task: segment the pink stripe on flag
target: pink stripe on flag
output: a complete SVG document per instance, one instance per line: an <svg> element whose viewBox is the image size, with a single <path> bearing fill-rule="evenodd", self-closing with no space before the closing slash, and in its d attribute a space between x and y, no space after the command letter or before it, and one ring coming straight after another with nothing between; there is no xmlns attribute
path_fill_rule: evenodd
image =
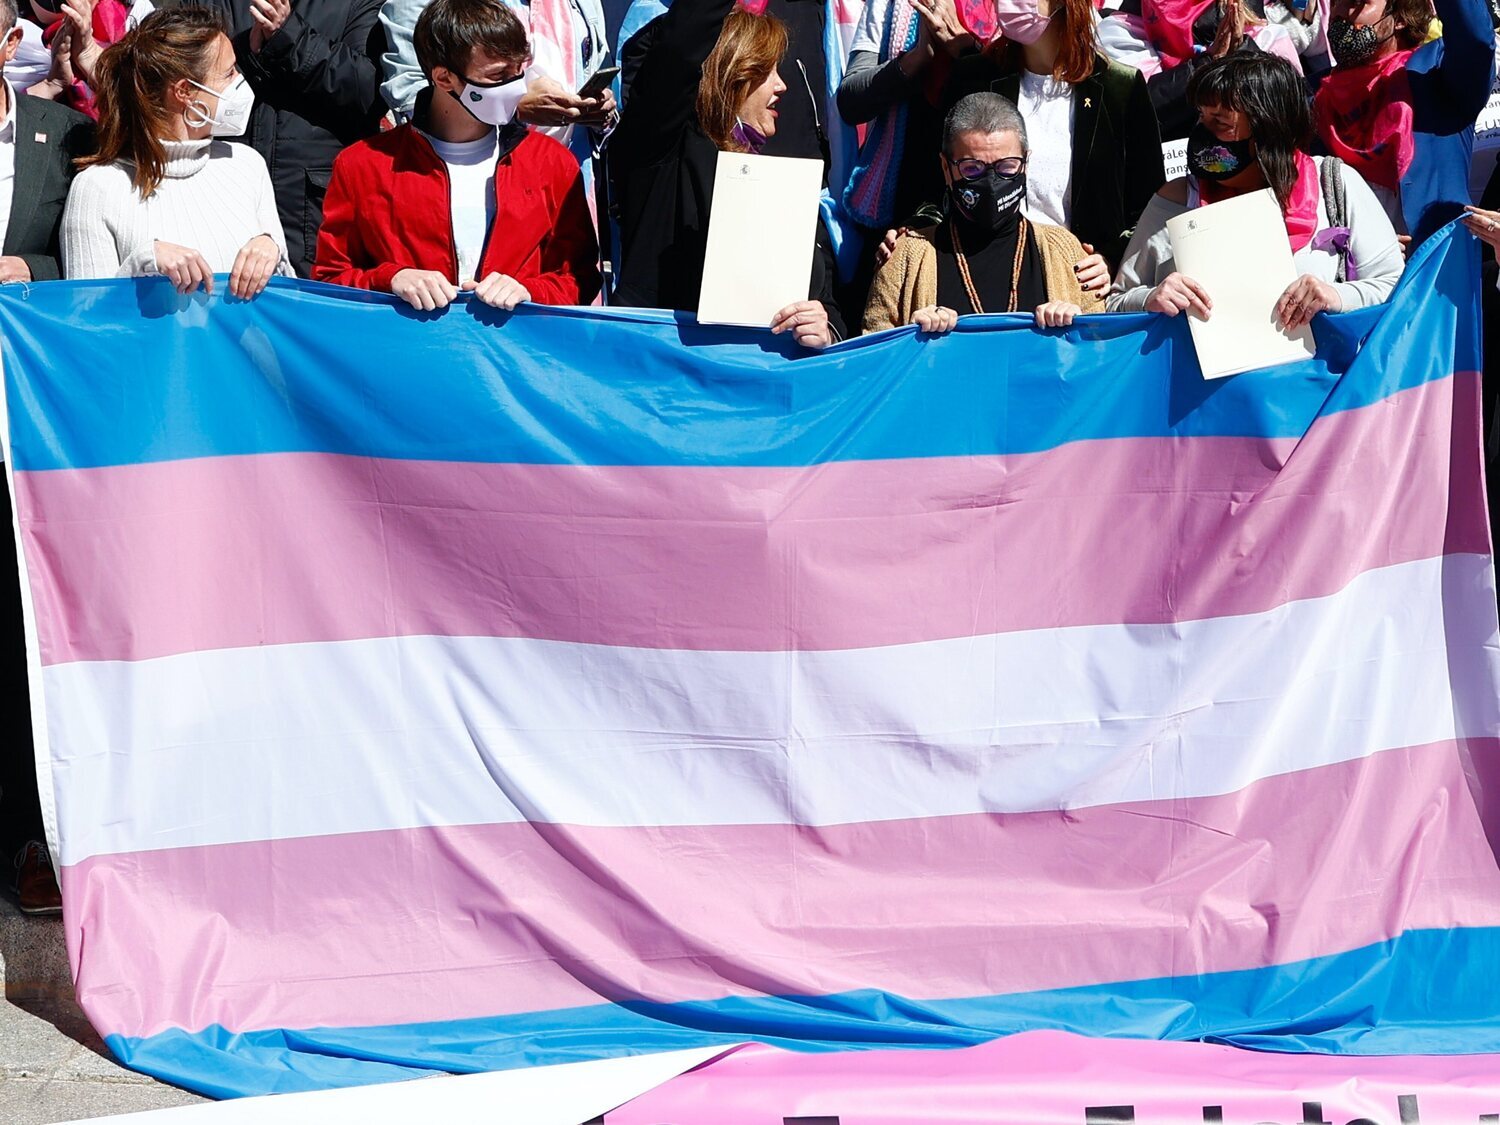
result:
<svg viewBox="0 0 1500 1125"><path fill-rule="evenodd" d="M1417 441L1422 431L1460 431L1462 449L1477 431L1474 377L1457 386L1442 380L1318 422L1301 442L1227 438L1131 439L1078 443L1037 455L827 464L812 468L675 468L531 466L373 460L325 455L271 455L16 474L43 662L143 659L194 650L408 635L521 637L653 648L774 651L858 648L1057 626L1185 620L1254 612L1336 591L1365 570L1455 552L1489 553L1477 466L1450 469L1446 441ZM1163 546L1193 543L1192 567Z"/></svg>
<svg viewBox="0 0 1500 1125"><path fill-rule="evenodd" d="M970 1125L1079 1125L1090 1120L1133 1120L1145 1123L1322 1121L1364 1123L1425 1122L1433 1124L1480 1121L1500 1109L1500 1079L1493 1056L1363 1057L1276 1054L1208 1044L1102 1039L1045 1031L1019 1034L971 1048L940 1051L890 1050L805 1054L754 1044L736 1049L604 1115L604 1125L761 1125L781 1121L836 1122L840 1125L910 1125L915 1122ZM1129 1105L1133 1117L1088 1115L1088 1108ZM1304 1103L1318 1103L1322 1113L1315 1118L1304 1114ZM1210 1119L1203 1107L1219 1106L1222 1115Z"/></svg>
<svg viewBox="0 0 1500 1125"><path fill-rule="evenodd" d="M1484 844L1456 745L1443 743L1263 780L1238 794L1031 814L959 816L826 827L748 826L609 828L514 824L361 833L95 857L63 870L67 929L80 1001L101 1033L134 1036L219 1024L231 1030L377 1025L519 1013L635 998L671 1001L762 994L823 994L877 987L915 999L960 998L1263 966L1356 948L1416 928L1500 924L1500 877ZM1416 844L1399 824L1426 825Z"/></svg>

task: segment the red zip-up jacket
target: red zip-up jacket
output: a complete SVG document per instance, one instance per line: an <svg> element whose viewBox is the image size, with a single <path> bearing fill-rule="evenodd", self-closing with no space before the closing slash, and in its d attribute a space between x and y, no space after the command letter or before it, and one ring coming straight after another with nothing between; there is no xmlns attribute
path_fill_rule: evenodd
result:
<svg viewBox="0 0 1500 1125"><path fill-rule="evenodd" d="M326 197L312 275L315 280L390 293L394 275L406 268L441 271L455 284L459 283L457 252L451 224L450 185L446 166L423 135L409 123L351 145L336 158ZM555 305L589 304L599 291L598 249L577 158L553 139L518 126L501 131L494 181L495 207L476 278L500 271L525 285L534 302Z"/></svg>

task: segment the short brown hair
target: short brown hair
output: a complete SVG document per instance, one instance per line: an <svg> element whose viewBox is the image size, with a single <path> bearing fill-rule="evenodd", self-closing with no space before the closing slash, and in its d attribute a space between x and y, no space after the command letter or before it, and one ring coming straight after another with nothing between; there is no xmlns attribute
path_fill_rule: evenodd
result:
<svg viewBox="0 0 1500 1125"><path fill-rule="evenodd" d="M696 102L696 110L700 128L719 149L736 150L744 148L731 137L739 110L749 95L777 68L788 46L787 30L781 21L768 15L756 16L737 6L726 18L715 46L703 64Z"/></svg>
<svg viewBox="0 0 1500 1125"><path fill-rule="evenodd" d="M102 53L95 70L94 87L99 112L97 152L76 162L81 167L111 164L120 159L133 164L133 183L143 199L152 195L163 178L167 159L162 137L170 135L173 112L167 105L167 92L178 80L201 81L206 77L219 39L225 35L224 22L215 10L193 6L155 10Z"/></svg>
<svg viewBox="0 0 1500 1125"><path fill-rule="evenodd" d="M1396 31L1397 42L1404 49L1414 49L1422 45L1426 40L1433 17L1433 12L1430 0L1387 0L1386 13L1405 26Z"/></svg>
<svg viewBox="0 0 1500 1125"><path fill-rule="evenodd" d="M527 36L517 17L499 0L434 0L421 13L413 33L413 41L419 65L430 81L436 68L442 67L458 75L465 74L473 51L480 48L493 57L524 62L530 54Z"/></svg>

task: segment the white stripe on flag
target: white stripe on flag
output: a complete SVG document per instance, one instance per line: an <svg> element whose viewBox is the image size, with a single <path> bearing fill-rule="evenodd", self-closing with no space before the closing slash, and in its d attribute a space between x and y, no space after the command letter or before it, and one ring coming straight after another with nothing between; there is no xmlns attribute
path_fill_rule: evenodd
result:
<svg viewBox="0 0 1500 1125"><path fill-rule="evenodd" d="M850 651L735 653L637 649L518 639L409 637L220 650L141 661L56 664L43 672L66 865L97 854L372 830L527 819L593 825L784 823L826 824L992 811L1016 812L1234 792L1262 777L1497 729L1495 620L1489 558L1461 554L1367 572L1340 593L1251 615L1178 624L1062 628Z"/></svg>

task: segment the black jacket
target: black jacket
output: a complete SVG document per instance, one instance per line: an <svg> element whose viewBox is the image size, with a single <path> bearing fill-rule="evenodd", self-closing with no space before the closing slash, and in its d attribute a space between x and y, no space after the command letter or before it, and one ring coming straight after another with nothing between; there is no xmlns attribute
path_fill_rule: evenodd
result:
<svg viewBox="0 0 1500 1125"><path fill-rule="evenodd" d="M787 87L780 100L781 113L777 132L761 151L766 155L819 159L825 163L825 186L830 157L826 111L827 67L824 44L826 5L823 0L769 0L767 12L784 23L788 33L788 46L778 70ZM643 60L648 56L658 28L659 18L646 25L620 47L622 105L628 107L636 75Z"/></svg>
<svg viewBox="0 0 1500 1125"><path fill-rule="evenodd" d="M736 0L678 0L639 36L645 48L635 72L621 123L609 141L608 161L621 234L620 272L612 303L616 305L696 311L701 287L711 205L719 150L698 125L695 109L700 70ZM846 334L833 295L835 272L830 242L820 222L808 296L824 302L836 333Z"/></svg>
<svg viewBox="0 0 1500 1125"><path fill-rule="evenodd" d="M34 280L53 280L61 277L59 235L62 216L72 178L76 172L75 159L94 151L94 125L87 117L67 107L48 100L19 94L15 111L15 164L11 208L2 251L5 256L19 256L27 262Z"/></svg>
<svg viewBox="0 0 1500 1125"><path fill-rule="evenodd" d="M825 185L830 158L826 124L822 120L826 112L827 69L824 48L826 5L824 0L768 0L767 13L783 22L788 32L788 49L779 66L779 73L787 88L780 98L778 128L762 150L764 155L819 159L823 161Z"/></svg>
<svg viewBox="0 0 1500 1125"><path fill-rule="evenodd" d="M1098 55L1092 74L1074 87L1074 143L1071 167L1071 229L1081 242L1090 243L1109 263L1112 271L1117 267L1142 212L1166 178L1158 124L1146 83L1138 71L1105 59ZM1020 63L1014 55L999 64L986 55L974 54L957 60L944 95L948 108L969 93L990 90L1017 102L1020 83Z"/></svg>
<svg viewBox="0 0 1500 1125"><path fill-rule="evenodd" d="M385 38L377 20L382 0L297 0L284 26L256 53L249 48L249 5L238 0L201 0L222 13L230 29L238 63L258 99L246 135L242 138L265 157L275 193L291 262L300 276L308 276L314 256L323 203L334 159L345 146L375 133L385 109L379 91Z"/></svg>

